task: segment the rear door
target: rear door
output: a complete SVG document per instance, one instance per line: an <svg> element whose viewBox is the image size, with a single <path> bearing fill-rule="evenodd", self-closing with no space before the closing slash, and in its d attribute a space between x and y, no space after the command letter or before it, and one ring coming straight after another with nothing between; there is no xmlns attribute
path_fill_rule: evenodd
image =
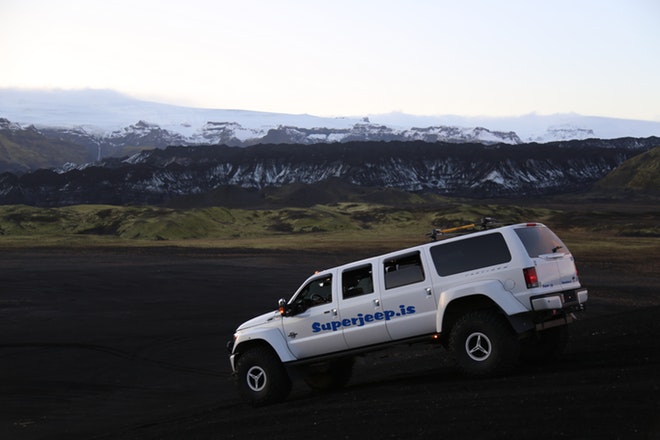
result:
<svg viewBox="0 0 660 440"><path fill-rule="evenodd" d="M390 255L379 259L380 283L382 308L388 332L393 340L401 339L434 333L436 329L437 304L426 262L419 251L407 252Z"/></svg>
<svg viewBox="0 0 660 440"><path fill-rule="evenodd" d="M547 227L539 225L535 225L515 229L528 254L534 262L540 288L550 288L554 290L558 288L571 288L579 286L577 272L572 255L561 240Z"/></svg>
<svg viewBox="0 0 660 440"><path fill-rule="evenodd" d="M341 270L341 293L340 304L341 320L344 337L349 348L355 348L387 342L390 338L386 325L385 316L380 298L380 289L374 282L374 268L373 262L367 263L358 263L354 266L346 267Z"/></svg>

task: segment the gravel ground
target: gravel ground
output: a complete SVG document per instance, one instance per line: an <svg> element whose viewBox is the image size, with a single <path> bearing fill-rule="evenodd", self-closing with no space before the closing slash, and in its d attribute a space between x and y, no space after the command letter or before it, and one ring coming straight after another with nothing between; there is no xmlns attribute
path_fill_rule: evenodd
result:
<svg viewBox="0 0 660 440"><path fill-rule="evenodd" d="M91 250L37 249L5 250L0 255L0 439L144 439L305 438L327 439L382 438L543 438L660 439L660 275L641 278L631 271L618 271L585 262L580 271L582 281L590 290L589 309L572 328L566 356L554 364L522 368L506 378L471 380L460 376L442 348L399 346L358 359L352 381L343 389L323 394L312 392L298 381L286 402L256 410L240 401L232 383L225 345L237 325L246 319L276 307L277 298L289 296L312 270L353 260L353 256L160 248Z"/></svg>

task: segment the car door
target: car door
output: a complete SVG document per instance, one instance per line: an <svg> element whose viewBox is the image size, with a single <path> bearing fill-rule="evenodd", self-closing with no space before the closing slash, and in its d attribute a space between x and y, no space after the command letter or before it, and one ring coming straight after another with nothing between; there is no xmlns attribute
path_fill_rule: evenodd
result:
<svg viewBox="0 0 660 440"><path fill-rule="evenodd" d="M381 302L385 315L391 317L386 322L387 329L392 339L395 340L434 333L436 329L437 304L430 275L422 255L419 251L391 254L380 259L381 280Z"/></svg>
<svg viewBox="0 0 660 440"><path fill-rule="evenodd" d="M347 349L341 328L341 320L338 312L337 303L336 286L332 283L337 281L333 273L325 272L307 281L299 290L289 304L290 316L284 316L282 325L285 337L290 350L296 358L300 359Z"/></svg>
<svg viewBox="0 0 660 440"><path fill-rule="evenodd" d="M374 276L373 263L358 263L353 266L345 267L340 270L341 282L341 296L339 300L340 312L343 333L348 347L355 348L386 342L390 340L386 325L385 316L380 299L380 290L374 282Z"/></svg>

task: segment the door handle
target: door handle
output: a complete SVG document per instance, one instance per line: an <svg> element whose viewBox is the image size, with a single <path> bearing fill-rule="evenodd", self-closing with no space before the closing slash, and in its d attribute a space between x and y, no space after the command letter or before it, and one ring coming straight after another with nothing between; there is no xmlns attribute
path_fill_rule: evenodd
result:
<svg viewBox="0 0 660 440"><path fill-rule="evenodd" d="M332 316L337 316L337 310L338 309L334 308L333 309L325 311L324 314L328 314L332 313L334 315Z"/></svg>
<svg viewBox="0 0 660 440"><path fill-rule="evenodd" d="M380 300L378 299L374 299L373 302L376 307L379 307L380 305Z"/></svg>
<svg viewBox="0 0 660 440"><path fill-rule="evenodd" d="M429 287L428 287L425 289L426 291L427 296L431 296L432 294L432 289Z"/></svg>

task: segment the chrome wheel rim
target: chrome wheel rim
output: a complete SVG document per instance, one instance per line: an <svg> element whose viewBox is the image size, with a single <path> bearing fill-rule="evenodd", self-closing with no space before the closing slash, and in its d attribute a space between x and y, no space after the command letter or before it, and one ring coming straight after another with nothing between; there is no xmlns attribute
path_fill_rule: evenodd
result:
<svg viewBox="0 0 660 440"><path fill-rule="evenodd" d="M466 352L471 359L478 362L482 362L489 358L492 351L492 344L487 335L481 332L474 332L466 338L465 346Z"/></svg>
<svg viewBox="0 0 660 440"><path fill-rule="evenodd" d="M263 390L266 386L267 382L267 376L265 370L259 366L252 366L248 371L246 377L246 381L248 386L251 390L255 392L259 392Z"/></svg>

